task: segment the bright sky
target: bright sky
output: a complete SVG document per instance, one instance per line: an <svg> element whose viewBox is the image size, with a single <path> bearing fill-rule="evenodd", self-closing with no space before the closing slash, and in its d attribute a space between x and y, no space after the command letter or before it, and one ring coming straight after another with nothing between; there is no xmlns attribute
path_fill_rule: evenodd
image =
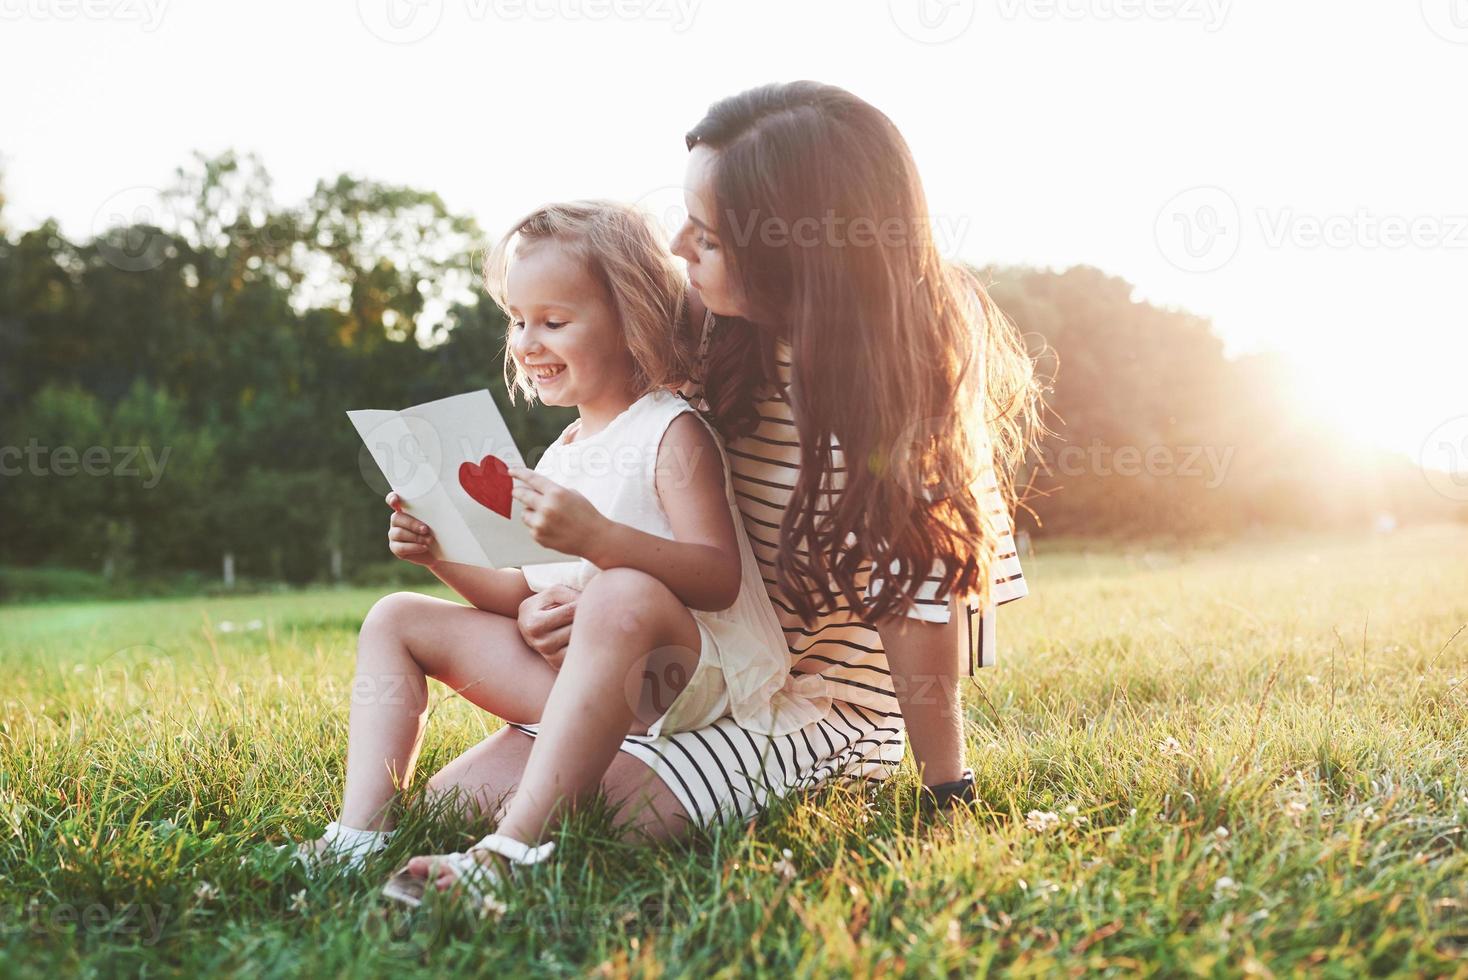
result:
<svg viewBox="0 0 1468 980"><path fill-rule="evenodd" d="M1365 441L1417 455L1441 423L1468 413L1468 128L1463 125L1463 93L1468 92L1468 0L1290 0L391 0L208 2L204 0L0 0L0 148L12 230L54 215L70 235L83 236L136 187L161 187L192 151L256 150L275 178L278 201L299 201L318 179L344 171L435 190L492 231L543 200L601 195L675 206L685 155L681 136L717 98L766 81L811 77L847 87L887 112L912 144L946 251L976 261L1063 266L1088 262L1137 283L1140 297L1210 315L1231 353L1272 348L1308 364L1302 394Z"/></svg>

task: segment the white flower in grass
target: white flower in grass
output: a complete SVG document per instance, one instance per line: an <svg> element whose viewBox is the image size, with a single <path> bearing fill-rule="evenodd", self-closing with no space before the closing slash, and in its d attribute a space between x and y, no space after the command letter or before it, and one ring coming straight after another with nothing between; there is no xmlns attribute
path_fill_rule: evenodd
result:
<svg viewBox="0 0 1468 980"><path fill-rule="evenodd" d="M1213 833L1216 839L1221 842L1226 841L1230 836L1230 832L1226 826L1218 826Z"/></svg>
<svg viewBox="0 0 1468 980"><path fill-rule="evenodd" d="M208 902L219 898L221 894L220 890L214 885L207 881L201 881L194 891L194 897L201 902Z"/></svg>
<svg viewBox="0 0 1468 980"><path fill-rule="evenodd" d="M782 879L789 880L794 878L797 872L795 867L792 861L793 853L789 848L782 849L780 860L774 863L772 870L779 875Z"/></svg>
<svg viewBox="0 0 1468 980"><path fill-rule="evenodd" d="M1234 896L1237 892L1238 888L1237 882L1229 876L1223 876L1216 881L1213 888L1213 896L1215 900Z"/></svg>
<svg viewBox="0 0 1468 980"><path fill-rule="evenodd" d="M1061 818L1055 812L1032 810L1026 814L1026 825L1028 829L1037 833L1044 833L1058 826Z"/></svg>
<svg viewBox="0 0 1468 980"><path fill-rule="evenodd" d="M1157 743L1157 751L1164 756L1174 756L1182 754L1183 748L1180 742L1174 736L1169 736Z"/></svg>
<svg viewBox="0 0 1468 980"><path fill-rule="evenodd" d="M231 621L225 620L218 623L218 631L226 633L232 632L236 630L236 624Z"/></svg>
<svg viewBox="0 0 1468 980"><path fill-rule="evenodd" d="M1305 675L1305 680L1308 684L1315 685L1319 684L1319 678L1314 675Z"/></svg>
<svg viewBox="0 0 1468 980"><path fill-rule="evenodd" d="M508 906L502 901L492 894L487 894L483 897L478 911L481 918L497 920L503 917L508 910Z"/></svg>
<svg viewBox="0 0 1468 980"><path fill-rule="evenodd" d="M308 906L306 889L302 889L292 895L290 902L290 910L294 912L306 913Z"/></svg>

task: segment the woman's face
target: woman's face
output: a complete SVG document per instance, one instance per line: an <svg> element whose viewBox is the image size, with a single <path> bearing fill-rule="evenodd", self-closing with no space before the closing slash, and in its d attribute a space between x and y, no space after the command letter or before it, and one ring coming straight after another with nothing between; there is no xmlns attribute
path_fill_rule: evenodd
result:
<svg viewBox="0 0 1468 980"><path fill-rule="evenodd" d="M702 145L696 145L689 154L684 185L684 194L688 217L673 239L672 251L687 261L691 284L707 307L716 315L748 317L743 291L736 281L728 260L728 242L717 219L712 169L718 152Z"/></svg>

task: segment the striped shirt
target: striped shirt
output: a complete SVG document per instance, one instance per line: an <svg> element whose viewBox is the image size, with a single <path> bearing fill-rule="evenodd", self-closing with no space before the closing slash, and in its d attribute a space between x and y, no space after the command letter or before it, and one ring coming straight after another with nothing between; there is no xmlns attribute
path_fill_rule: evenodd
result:
<svg viewBox="0 0 1468 980"><path fill-rule="evenodd" d="M792 396L790 347L783 340L776 349L779 382L772 397L757 402L758 425L751 433L727 443L735 494L756 559L786 638L794 672L821 676L825 692L835 700L866 706L889 717L898 717L899 709L879 632L839 597L833 609L817 616L814 627L806 628L775 578L780 522L792 498L800 463L800 446L790 402ZM990 469L981 485L983 509L998 529L991 605L981 614L971 605L967 613L968 646L978 666L992 666L995 655L995 607L1028 595L1005 503ZM914 597L917 606L906 615L931 622L948 622L949 602L936 594L941 574L930 575ZM833 446L834 479L829 482L826 502L842 491L844 465L839 446ZM874 597L881 583L872 583L869 565L858 577L858 586ZM706 408L697 394L688 400Z"/></svg>

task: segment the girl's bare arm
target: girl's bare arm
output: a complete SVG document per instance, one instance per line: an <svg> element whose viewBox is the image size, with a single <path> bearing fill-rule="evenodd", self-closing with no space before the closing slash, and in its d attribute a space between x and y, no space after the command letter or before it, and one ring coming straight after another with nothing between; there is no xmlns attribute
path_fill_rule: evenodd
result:
<svg viewBox="0 0 1468 980"><path fill-rule="evenodd" d="M721 610L733 605L738 596L742 577L737 537L725 492L723 468L715 440L704 424L692 413L683 413L670 424L659 449L656 476L658 494L676 539L672 540L614 523L598 543L598 555L589 559L600 568L622 567L639 569L659 579L690 609Z"/></svg>
<svg viewBox="0 0 1468 980"><path fill-rule="evenodd" d="M724 610L737 600L742 577L737 538L725 492L723 468L714 438L699 418L687 412L670 423L659 450L655 485L676 539L650 534L601 516L583 496L531 471L518 469L511 471L520 485L513 492L526 506L526 520L540 544L586 558L600 569L633 568L661 580L689 609Z"/></svg>
<svg viewBox="0 0 1468 980"><path fill-rule="evenodd" d="M491 569L451 562L437 561L428 567L442 581L475 607L511 618L517 618L521 603L533 593L519 568Z"/></svg>

